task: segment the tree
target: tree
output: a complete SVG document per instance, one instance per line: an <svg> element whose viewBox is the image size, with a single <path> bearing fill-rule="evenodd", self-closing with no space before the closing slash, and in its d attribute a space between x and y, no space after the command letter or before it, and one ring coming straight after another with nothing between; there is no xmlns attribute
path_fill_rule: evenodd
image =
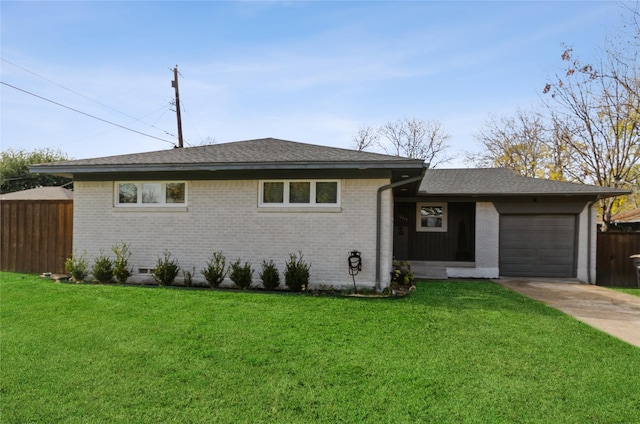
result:
<svg viewBox="0 0 640 424"><path fill-rule="evenodd" d="M58 150L46 149L37 149L31 152L21 149L15 150L11 149L1 152L0 161L0 192L7 193L43 186L61 186L71 182L72 180L68 178L49 175L29 174L28 165L58 161L68 160L67 156Z"/></svg>
<svg viewBox="0 0 640 424"><path fill-rule="evenodd" d="M377 145L388 154L425 160L433 168L440 164L448 162L455 157L446 155L446 150L450 147L447 143L451 136L444 131L440 122L405 118L389 122L378 128L372 127L363 127L353 138L357 150L365 150Z"/></svg>
<svg viewBox="0 0 640 424"><path fill-rule="evenodd" d="M566 140L574 160L580 167L574 176L580 180L604 186L629 189L637 192L640 168L640 4L636 1L635 5L621 4L626 21L624 29L607 40L605 47L593 62L585 62L576 57L571 48L566 48L561 56L564 63L564 75L556 76L554 82L547 83L543 91L551 96L548 106L553 110L570 135ZM604 232L608 229L610 218L620 200L610 198L601 201ZM638 203L633 194L628 201Z"/></svg>
<svg viewBox="0 0 640 424"><path fill-rule="evenodd" d="M625 25L626 31L623 31L609 41L605 50L605 56L607 63L607 67L595 67L586 65L581 68L578 61L577 68L592 77L598 76L614 80L630 93L632 98L636 100L628 106L635 111L640 116L640 104L637 100L640 96L640 2L635 2L634 6L628 3L620 3L628 20Z"/></svg>
<svg viewBox="0 0 640 424"><path fill-rule="evenodd" d="M560 180L564 179L564 171L566 151L563 149L560 141L563 135L562 129L548 122L544 115L538 112L518 109L513 116L504 115L499 116L492 115L485 123L484 128L474 136L485 147L481 153L467 153L468 158L480 167L503 167L509 169L522 176Z"/></svg>
<svg viewBox="0 0 640 424"><path fill-rule="evenodd" d="M373 127L369 126L365 126L360 128L357 133L353 138L354 148L359 151L364 151L373 147L379 144L379 139L380 137L379 130Z"/></svg>
<svg viewBox="0 0 640 424"><path fill-rule="evenodd" d="M556 77L556 82L547 84L543 92L551 94L551 100L548 104L569 135L565 140L569 148L572 160L578 167L573 176L580 181L615 188L631 188L636 182L639 176L637 166L640 162L640 102L638 87L640 80L633 81L633 74L637 75L638 64L630 63L620 67L622 54L612 58L613 50L606 50L606 57L594 65L584 65L578 60L573 58L572 49L566 49L561 56L566 63L566 70L563 77ZM608 198L601 201L603 224L603 231L607 231L616 198Z"/></svg>
<svg viewBox="0 0 640 424"><path fill-rule="evenodd" d="M543 92L548 95L544 114L518 111L514 116L492 117L476 137L487 149L471 160L482 166L504 166L526 176L569 180L609 187L628 189L635 193L626 198L610 198L601 200L603 231L608 230L611 214L625 201L636 204L640 169L640 2L634 6L622 5L628 21L627 30L608 40L604 48L592 62L585 62L576 57L571 48L565 48L561 56L563 63L562 72L545 85Z"/></svg>

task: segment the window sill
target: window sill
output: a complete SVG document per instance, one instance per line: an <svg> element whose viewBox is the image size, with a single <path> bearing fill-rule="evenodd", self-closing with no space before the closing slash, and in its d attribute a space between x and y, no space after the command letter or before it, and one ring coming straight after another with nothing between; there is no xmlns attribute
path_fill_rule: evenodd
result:
<svg viewBox="0 0 640 424"><path fill-rule="evenodd" d="M447 228L435 227L430 227L424 228L426 227L421 227L416 229L416 232L447 232Z"/></svg>
<svg viewBox="0 0 640 424"><path fill-rule="evenodd" d="M152 212L150 213L161 212L188 212L188 207L157 207L150 206L152 207L114 207L113 210L118 213L147 213Z"/></svg>
<svg viewBox="0 0 640 424"><path fill-rule="evenodd" d="M343 209L340 207L258 207L258 212L263 213L340 213Z"/></svg>

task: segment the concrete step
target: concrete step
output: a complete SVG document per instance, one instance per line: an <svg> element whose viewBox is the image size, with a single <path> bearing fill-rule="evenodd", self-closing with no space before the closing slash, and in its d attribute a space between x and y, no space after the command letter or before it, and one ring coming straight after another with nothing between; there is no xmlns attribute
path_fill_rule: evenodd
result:
<svg viewBox="0 0 640 424"><path fill-rule="evenodd" d="M422 263L410 263L412 272L417 279L447 279L446 267L441 265Z"/></svg>

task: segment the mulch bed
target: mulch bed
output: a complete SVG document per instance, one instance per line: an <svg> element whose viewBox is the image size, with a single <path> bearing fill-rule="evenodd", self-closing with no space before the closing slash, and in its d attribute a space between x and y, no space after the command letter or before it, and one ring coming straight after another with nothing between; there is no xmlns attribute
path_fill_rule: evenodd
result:
<svg viewBox="0 0 640 424"><path fill-rule="evenodd" d="M270 293L291 293L312 295L319 296L337 296L363 298L393 298L404 297L415 291L415 285L402 285L398 286L394 286L389 293L345 293L338 290L314 290L306 292L291 292L285 289L281 290L269 291L259 288L252 288L247 291ZM154 287L165 287L185 289L197 289L235 291L240 291L240 289L233 287L221 287L215 288L199 285L189 287L182 285L161 286L154 282L147 282L143 284L139 283L127 283L123 284L117 283L110 283L116 285ZM41 278L46 278L56 281L54 282L75 283L70 280L71 276L67 274L55 274L45 273L40 275ZM92 282L82 282L82 284L101 284Z"/></svg>

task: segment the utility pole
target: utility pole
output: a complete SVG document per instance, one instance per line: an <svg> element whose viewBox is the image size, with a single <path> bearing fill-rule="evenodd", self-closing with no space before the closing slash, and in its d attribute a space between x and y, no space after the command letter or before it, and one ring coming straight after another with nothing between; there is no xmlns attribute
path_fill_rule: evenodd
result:
<svg viewBox="0 0 640 424"><path fill-rule="evenodd" d="M177 118L178 138L178 148L183 148L182 124L181 119L181 112L179 99L178 76L178 70L177 65L173 68L174 75L174 79L171 86L175 88L175 102Z"/></svg>

